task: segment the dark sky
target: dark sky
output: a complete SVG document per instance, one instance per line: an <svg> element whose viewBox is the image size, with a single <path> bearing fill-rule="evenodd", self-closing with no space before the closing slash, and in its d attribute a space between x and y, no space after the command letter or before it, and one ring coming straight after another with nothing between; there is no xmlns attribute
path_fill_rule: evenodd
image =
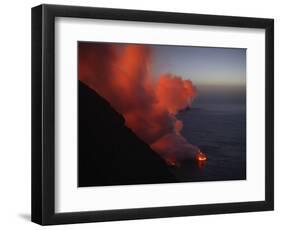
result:
<svg viewBox="0 0 281 230"><path fill-rule="evenodd" d="M198 47L176 46L152 45L153 61L152 68L155 75L167 72L180 75L184 78L189 79L197 85L212 85L245 86L246 82L246 49L232 48L220 48Z"/></svg>

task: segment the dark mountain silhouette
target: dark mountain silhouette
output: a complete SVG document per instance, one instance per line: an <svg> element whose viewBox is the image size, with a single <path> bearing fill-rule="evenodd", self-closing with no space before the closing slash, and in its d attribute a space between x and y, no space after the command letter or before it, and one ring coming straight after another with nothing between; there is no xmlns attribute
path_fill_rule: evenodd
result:
<svg viewBox="0 0 281 230"><path fill-rule="evenodd" d="M150 147L136 136L130 129L125 126L125 122L123 116L115 111L108 102L87 86L79 81L79 138L78 143L79 147L78 162L78 186L82 187L87 186L125 185L132 184L162 183L173 182L177 182L162 158L155 153Z"/></svg>

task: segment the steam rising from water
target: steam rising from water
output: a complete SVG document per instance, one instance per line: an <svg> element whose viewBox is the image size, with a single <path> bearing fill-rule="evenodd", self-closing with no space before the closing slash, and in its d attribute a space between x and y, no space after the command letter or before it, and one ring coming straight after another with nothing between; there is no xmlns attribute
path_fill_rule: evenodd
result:
<svg viewBox="0 0 281 230"><path fill-rule="evenodd" d="M106 43L79 43L79 80L86 84L109 102L113 108L124 116L126 125L141 139L145 142L150 145L152 149L165 159L168 164L173 164L179 160L186 158L194 158L198 148L188 142L181 134L183 123L176 118L176 114L181 110L191 106L192 101L196 94L196 90L190 80L184 80L179 76L168 73L164 73L159 76L152 76L151 65L152 51L148 45L134 45L130 44L122 45Z"/></svg>

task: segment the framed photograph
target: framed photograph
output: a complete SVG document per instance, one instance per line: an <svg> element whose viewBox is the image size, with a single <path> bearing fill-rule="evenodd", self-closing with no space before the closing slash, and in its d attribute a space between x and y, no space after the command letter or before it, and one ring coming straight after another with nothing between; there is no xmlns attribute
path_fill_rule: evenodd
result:
<svg viewBox="0 0 281 230"><path fill-rule="evenodd" d="M273 210L274 203L274 19L238 17L115 9L50 5L40 5L32 9L32 221L42 225L169 217Z"/></svg>

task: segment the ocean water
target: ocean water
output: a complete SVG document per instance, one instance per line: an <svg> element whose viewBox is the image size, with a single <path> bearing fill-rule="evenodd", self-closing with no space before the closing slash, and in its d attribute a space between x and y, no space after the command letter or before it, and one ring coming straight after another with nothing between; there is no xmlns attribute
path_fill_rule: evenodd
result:
<svg viewBox="0 0 281 230"><path fill-rule="evenodd" d="M188 142L197 146L207 155L208 159L205 164L201 165L191 162L182 162L180 167L172 170L179 181L206 181L229 180L242 180L246 179L246 92L245 87L228 88L214 87L198 87L198 95L194 101L190 110L186 110L178 114L178 119L182 120L184 124L182 134L188 141Z"/></svg>

